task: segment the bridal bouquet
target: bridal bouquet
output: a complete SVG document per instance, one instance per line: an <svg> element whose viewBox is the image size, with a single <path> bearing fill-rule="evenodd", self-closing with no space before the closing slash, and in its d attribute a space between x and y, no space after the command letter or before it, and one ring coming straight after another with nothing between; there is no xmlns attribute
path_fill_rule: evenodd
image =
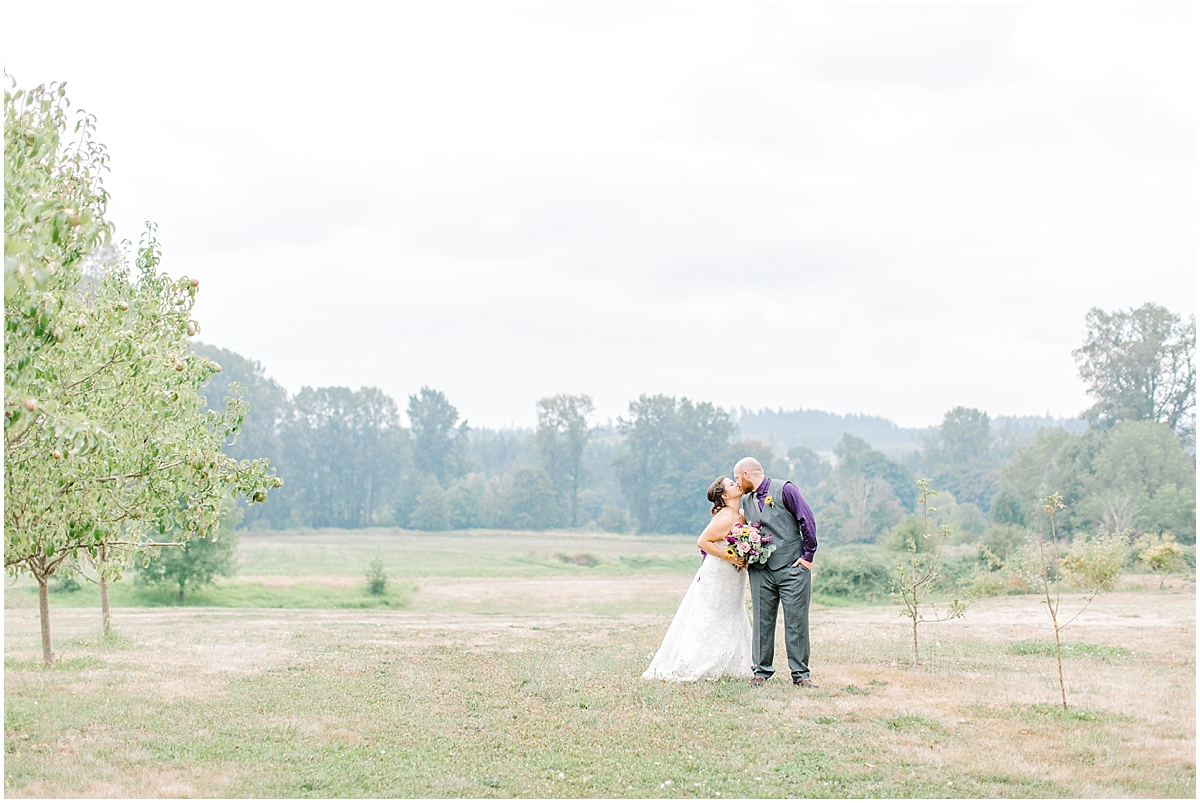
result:
<svg viewBox="0 0 1200 803"><path fill-rule="evenodd" d="M766 563L770 556L776 549L770 534L764 534L757 528L747 524L735 524L725 538L727 543L726 554L731 557L741 557L747 564L756 563Z"/></svg>

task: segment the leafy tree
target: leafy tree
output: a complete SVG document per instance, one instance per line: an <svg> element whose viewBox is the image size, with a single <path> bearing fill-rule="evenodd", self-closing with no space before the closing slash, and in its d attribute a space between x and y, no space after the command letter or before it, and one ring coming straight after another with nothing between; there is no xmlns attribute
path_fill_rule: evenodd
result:
<svg viewBox="0 0 1200 803"><path fill-rule="evenodd" d="M493 495L490 485L486 477L479 473L470 473L453 482L446 495L448 510L449 527L456 530L488 527L492 517Z"/></svg>
<svg viewBox="0 0 1200 803"><path fill-rule="evenodd" d="M998 464L993 455L992 440L988 415L976 409L956 407L945 414L944 420L934 435L927 437L921 467L939 487L952 493L957 501L972 503L985 512L989 510L996 492L999 478Z"/></svg>
<svg viewBox="0 0 1200 803"><path fill-rule="evenodd" d="M955 503L951 494L947 493L947 501L938 505L939 511L938 522L948 524L956 535L954 543L965 543L977 540L984 535L988 528L988 522L980 509L972 503Z"/></svg>
<svg viewBox="0 0 1200 803"><path fill-rule="evenodd" d="M769 477L773 476L791 480L791 477L782 477L780 472L786 469L786 463L778 460L770 446L758 440L752 439L743 439L732 442L725 448L721 461L723 469L722 473L729 475L737 461L746 456L753 457L759 461L763 467L765 475Z"/></svg>
<svg viewBox="0 0 1200 803"><path fill-rule="evenodd" d="M534 442L535 448L560 497L567 501L570 527L579 526L579 495L583 464L583 455L591 433L587 420L594 410L592 399L585 395L559 395L538 400L538 426Z"/></svg>
<svg viewBox="0 0 1200 803"><path fill-rule="evenodd" d="M904 466L872 448L865 441L846 433L834 451L839 460L838 470L844 475L860 474L869 479L878 478L883 480L906 510L914 512L916 508L910 490L915 481L911 473Z"/></svg>
<svg viewBox="0 0 1200 803"><path fill-rule="evenodd" d="M1194 483L1180 487L1172 483L1164 483L1151 495L1149 508L1143 518L1143 523L1151 532L1176 534L1181 542L1194 545L1196 538L1196 488Z"/></svg>
<svg viewBox="0 0 1200 803"><path fill-rule="evenodd" d="M207 535L188 539L179 538L180 533L175 533L174 544L162 547L138 568L139 582L150 585L170 585L178 588L177 601L183 603L186 587L196 588L212 583L216 577L232 577L236 570L235 555L237 540L236 527L243 515L231 499L227 499L222 508L221 524Z"/></svg>
<svg viewBox="0 0 1200 803"><path fill-rule="evenodd" d="M1004 488L999 491L992 504L990 519L995 524L1013 524L1021 526L1026 525L1026 512L1019 496L1010 488Z"/></svg>
<svg viewBox="0 0 1200 803"><path fill-rule="evenodd" d="M834 474L835 479L827 488L833 492L833 505L842 515L838 542L843 543L872 540L883 531L894 524L903 514L901 507L890 485L880 477L871 477L861 473L846 471Z"/></svg>
<svg viewBox="0 0 1200 803"><path fill-rule="evenodd" d="M409 524L413 529L432 532L439 532L449 530L451 523L451 509L447 491L439 485L428 485L422 489L416 498L416 503L409 515Z"/></svg>
<svg viewBox="0 0 1200 803"><path fill-rule="evenodd" d="M1126 421L1116 425L1102 436L1102 442L1091 462L1089 475L1081 481L1085 493L1077 504L1077 520L1100 525L1109 532L1126 532L1144 528L1154 523L1173 525L1194 539L1195 501L1195 464L1182 451L1178 438L1167 426L1151 421ZM1182 489L1191 503L1182 505L1187 512L1182 517L1175 511L1155 510L1155 495L1162 491L1159 503L1179 495ZM1172 498L1169 506L1179 508L1179 502Z"/></svg>
<svg viewBox="0 0 1200 803"><path fill-rule="evenodd" d="M1097 401L1083 414L1092 425L1104 429L1123 421L1158 421L1179 432L1187 444L1194 436L1195 383L1195 316L1184 326L1180 316L1157 304L1147 303L1139 308L1109 312L1094 307L1087 313L1085 342L1073 353L1079 366L1079 375L1088 385L1088 392Z"/></svg>
<svg viewBox="0 0 1200 803"><path fill-rule="evenodd" d="M356 392L344 387L305 388L293 399L291 418L284 427L285 465L294 479L293 509L299 520L311 527L361 528L375 523L377 512L403 492L400 485L407 460L408 434L400 427L398 411L393 400L377 388L365 387Z"/></svg>
<svg viewBox="0 0 1200 803"><path fill-rule="evenodd" d="M624 440L613 425L594 427L583 456L583 470L588 479L588 486L580 495L580 522L599 522L605 515L605 508L615 508L623 514L624 523L620 525L626 530L630 527L628 512L616 467L619 456L624 453ZM609 516L609 525L616 526L617 520Z"/></svg>
<svg viewBox="0 0 1200 803"><path fill-rule="evenodd" d="M466 473L468 469L466 456L469 428L466 421L458 424L459 413L442 392L423 386L419 393L409 397L407 412L410 423L413 443L413 469L416 473L418 482L425 484L435 482L444 485Z"/></svg>
<svg viewBox="0 0 1200 803"><path fill-rule="evenodd" d="M694 403L685 398L643 395L629 405L629 417L618 419L617 430L624 437L625 451L617 458L614 466L623 492L639 530L643 532L687 532L701 530L709 518L705 491L715 478L732 470L722 461L734 427L727 413L709 403Z"/></svg>
<svg viewBox="0 0 1200 803"><path fill-rule="evenodd" d="M1067 503L1073 505L1084 496L1083 480L1090 472L1090 464L1100 443L1100 435L1092 430L1080 435L1073 435L1063 430L1043 430L1034 442L1018 448L1012 459L1001 470L1000 489L996 498L1005 498L1008 510L999 521L1035 527L1047 522L1040 505L1030 501L1041 499L1050 494L1052 488L1059 488Z"/></svg>
<svg viewBox="0 0 1200 803"><path fill-rule="evenodd" d="M268 489L280 485L261 462L235 461L220 450L240 425L243 411L236 391L223 414L203 411L198 390L221 367L188 351L188 341L199 329L190 315L199 282L159 273L159 250L150 230L137 253L135 276L123 259L107 266L94 281L85 282L82 267L85 257L110 239L111 227L104 219L107 196L99 179L108 157L93 137L93 118L81 117L74 128L77 141L67 141L68 104L62 85L19 91L11 81L5 92L5 564L9 573L29 572L38 583L43 660L54 663L46 583L60 569L105 552L144 552L151 538L177 532L182 540L209 534L219 522L222 499L230 492L264 502ZM109 580L120 574L125 560L107 560L102 567Z"/></svg>
<svg viewBox="0 0 1200 803"><path fill-rule="evenodd" d="M835 449L839 464L813 494L811 502L818 513L818 529L825 534L822 540L830 544L870 541L902 520L906 509L905 500L910 494L906 488L912 483L911 475L905 467L877 451L860 438L845 433Z"/></svg>
<svg viewBox="0 0 1200 803"><path fill-rule="evenodd" d="M829 476L833 469L829 463L820 457L818 453L804 446L792 446L787 453L787 458L791 468L792 478L802 492L811 493Z"/></svg>
<svg viewBox="0 0 1200 803"><path fill-rule="evenodd" d="M538 530L561 526L565 518L564 511L555 494L552 478L543 468L524 467L516 470L502 482L495 508L496 525L505 529Z"/></svg>
<svg viewBox="0 0 1200 803"><path fill-rule="evenodd" d="M235 459L267 458L286 481L288 475L281 463L283 457L282 430L291 417L291 403L285 389L274 380L266 376L264 368L258 361L246 358L232 351L193 340L191 347L193 353L222 365L222 372L199 389L205 396L205 407L210 410L222 411L235 383L241 389L245 410L245 418L235 438L224 446L224 452ZM243 522L248 525L263 521L276 529L287 525L290 512L289 498L291 487L271 495L267 503L244 507Z"/></svg>
<svg viewBox="0 0 1200 803"><path fill-rule="evenodd" d="M1049 497L1049 489L1058 486L1069 515L1055 519L1060 532L1068 536L1080 532L1111 531L1170 531L1189 543L1195 540L1195 463L1183 451L1179 438L1165 425L1151 421L1124 421L1107 430L1090 430L1078 436L1059 431L1044 431L1036 442L1019 449L1013 459L1001 472L1001 496L1015 500L1039 493ZM1008 521L1026 520L1035 526L1048 527L1049 519L1043 515L1039 523L1029 508L1021 505L1020 518L1009 516Z"/></svg>

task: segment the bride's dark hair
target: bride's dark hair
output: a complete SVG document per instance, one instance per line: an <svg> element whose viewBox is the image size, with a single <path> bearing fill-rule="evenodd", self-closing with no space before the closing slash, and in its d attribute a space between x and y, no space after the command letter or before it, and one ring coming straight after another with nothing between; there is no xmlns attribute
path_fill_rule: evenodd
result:
<svg viewBox="0 0 1200 803"><path fill-rule="evenodd" d="M707 498L712 504L711 515L716 515L719 511L727 506L724 498L725 484L726 477L720 477L710 485L707 494Z"/></svg>

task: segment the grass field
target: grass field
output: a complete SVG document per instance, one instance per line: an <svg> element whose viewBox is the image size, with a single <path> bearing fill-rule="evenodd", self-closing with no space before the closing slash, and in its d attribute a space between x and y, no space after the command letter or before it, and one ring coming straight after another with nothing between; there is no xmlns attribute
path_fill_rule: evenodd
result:
<svg viewBox="0 0 1200 803"><path fill-rule="evenodd" d="M464 590L421 595L429 602L454 607L466 596L470 610L478 610L478 596L493 584L469 582L487 579L498 584L532 578L558 580L568 588L576 578L596 579L695 572L699 556L694 536L634 536L604 533L477 531L430 534L384 528L351 532L341 531L242 533L239 540L237 577L185 594L185 606L315 608L404 607L415 591L424 586L464 585ZM156 606L177 604L174 590L137 587L132 575L111 587L113 606ZM389 593L383 600L366 594L365 569L375 555L381 554L391 580ZM85 583L79 592L50 595L52 607L99 607L99 590ZM36 585L26 577L7 590L5 608L36 607Z"/></svg>
<svg viewBox="0 0 1200 803"><path fill-rule="evenodd" d="M400 610L120 607L114 613L117 637L99 640L97 610L55 603L58 669L40 669L36 612L24 587L5 590L5 791L8 796L504 797L1195 796L1195 595L1193 583L1128 580L1126 590L1102 597L1068 631L1066 671L1072 708L1065 714L1051 704L1058 696L1049 626L1034 596L980 600L961 621L925 629L927 660L918 670L907 668L905 625L892 606L813 608L813 669L819 690L801 690L776 679L758 691L741 682L666 684L639 679L696 567L693 539L599 535L475 534L435 541L458 556L456 565L425 548L430 537L380 531L364 537L335 534L242 536L243 584L281 591L328 589L358 593L362 569L379 546L404 592Z"/></svg>

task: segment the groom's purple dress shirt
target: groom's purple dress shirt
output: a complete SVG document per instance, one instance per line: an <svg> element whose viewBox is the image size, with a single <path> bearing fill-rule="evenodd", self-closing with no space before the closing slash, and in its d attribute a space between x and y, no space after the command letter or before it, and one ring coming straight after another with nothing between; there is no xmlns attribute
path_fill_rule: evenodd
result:
<svg viewBox="0 0 1200 803"><path fill-rule="evenodd" d="M818 545L816 537L816 527L814 514L794 484L790 482L785 482L781 493L783 505L797 520L802 536L802 559L808 562L812 562ZM762 511L767 493L770 485L770 478L765 478L756 491L759 510Z"/></svg>

